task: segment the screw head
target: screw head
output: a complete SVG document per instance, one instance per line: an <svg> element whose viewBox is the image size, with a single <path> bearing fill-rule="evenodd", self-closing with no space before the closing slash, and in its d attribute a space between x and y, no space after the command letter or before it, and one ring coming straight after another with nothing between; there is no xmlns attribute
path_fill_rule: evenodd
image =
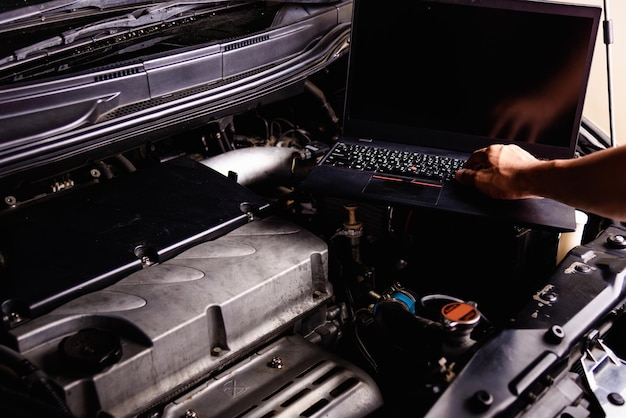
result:
<svg viewBox="0 0 626 418"><path fill-rule="evenodd" d="M283 361L280 357L276 356L274 358L273 356L268 365L270 368L281 369L284 367Z"/></svg>

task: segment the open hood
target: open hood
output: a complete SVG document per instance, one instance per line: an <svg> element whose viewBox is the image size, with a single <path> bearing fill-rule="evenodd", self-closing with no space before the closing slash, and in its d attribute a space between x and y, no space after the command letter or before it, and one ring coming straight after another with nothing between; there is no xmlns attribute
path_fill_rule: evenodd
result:
<svg viewBox="0 0 626 418"><path fill-rule="evenodd" d="M12 8L4 1L0 13L0 32L5 41L0 48L0 183L9 190L32 177L50 176L91 160L126 150L180 128L201 125L224 115L282 97L287 89L301 88L304 79L346 51L352 1L299 3L254 1L110 1L86 0L33 3L24 7Z"/></svg>

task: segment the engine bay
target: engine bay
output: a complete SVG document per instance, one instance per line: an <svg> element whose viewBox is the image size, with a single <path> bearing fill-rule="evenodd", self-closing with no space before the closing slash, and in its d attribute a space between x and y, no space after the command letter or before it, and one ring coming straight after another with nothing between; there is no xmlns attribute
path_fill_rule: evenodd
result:
<svg viewBox="0 0 626 418"><path fill-rule="evenodd" d="M609 416L621 389L605 373L622 373L620 338L612 337L622 315L624 228L599 220L588 223L586 244L573 249L558 266L555 261L558 234L508 225L309 194L298 189L298 183L337 134L336 108L340 100L341 60L307 83L300 94L88 165L55 180L58 192L33 199L3 219L3 275L37 278L4 287L3 322L6 365L15 372L3 374L6 395L24 417L31 408L48 416L104 417L261 416L370 416L406 413L422 416L555 416L567 412L574 416ZM43 256L20 260L30 249ZM614 372L597 370L603 363Z"/></svg>

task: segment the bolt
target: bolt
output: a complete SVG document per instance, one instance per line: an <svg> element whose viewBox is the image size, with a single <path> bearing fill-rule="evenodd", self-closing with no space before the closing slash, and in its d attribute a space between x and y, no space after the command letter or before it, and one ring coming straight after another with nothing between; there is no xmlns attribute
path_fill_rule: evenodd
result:
<svg viewBox="0 0 626 418"><path fill-rule="evenodd" d="M558 325L553 325L548 329L544 335L545 340L549 343L554 344L558 344L562 342L565 337L565 333L562 327Z"/></svg>
<svg viewBox="0 0 626 418"><path fill-rule="evenodd" d="M283 361L280 357L276 356L272 358L268 365L269 367L277 369L282 369L284 365L283 362Z"/></svg>
<svg viewBox="0 0 626 418"><path fill-rule="evenodd" d="M13 196L6 196L4 199L5 204L9 206L15 206L17 202L17 199Z"/></svg>
<svg viewBox="0 0 626 418"><path fill-rule="evenodd" d="M193 409L189 409L185 411L183 418L198 418L199 416L196 411L193 410Z"/></svg>
<svg viewBox="0 0 626 418"><path fill-rule="evenodd" d="M626 237L623 235L612 235L607 238L607 240L608 244L612 247L617 248L626 248Z"/></svg>
<svg viewBox="0 0 626 418"><path fill-rule="evenodd" d="M473 412L484 412L488 410L492 405L494 400L492 395L488 391L484 390L478 390L473 394L469 400L469 405Z"/></svg>

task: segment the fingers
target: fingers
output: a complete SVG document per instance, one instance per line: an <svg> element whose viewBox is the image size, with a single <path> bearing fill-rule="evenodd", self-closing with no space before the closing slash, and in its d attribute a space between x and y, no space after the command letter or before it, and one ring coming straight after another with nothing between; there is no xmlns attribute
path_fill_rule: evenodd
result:
<svg viewBox="0 0 626 418"><path fill-rule="evenodd" d="M488 163L487 148L482 148L473 152L463 166L463 168L459 169L455 174L455 180L461 184L466 185L474 185L477 171L484 169Z"/></svg>
<svg viewBox="0 0 626 418"><path fill-rule="evenodd" d="M455 174L455 180L461 184L470 186L474 184L474 180L476 175L476 170L469 169L465 168L460 168Z"/></svg>
<svg viewBox="0 0 626 418"><path fill-rule="evenodd" d="M475 170L479 170L484 168L488 166L489 164L488 156L487 152L487 148L477 149L474 153L473 152L463 166L463 168Z"/></svg>

